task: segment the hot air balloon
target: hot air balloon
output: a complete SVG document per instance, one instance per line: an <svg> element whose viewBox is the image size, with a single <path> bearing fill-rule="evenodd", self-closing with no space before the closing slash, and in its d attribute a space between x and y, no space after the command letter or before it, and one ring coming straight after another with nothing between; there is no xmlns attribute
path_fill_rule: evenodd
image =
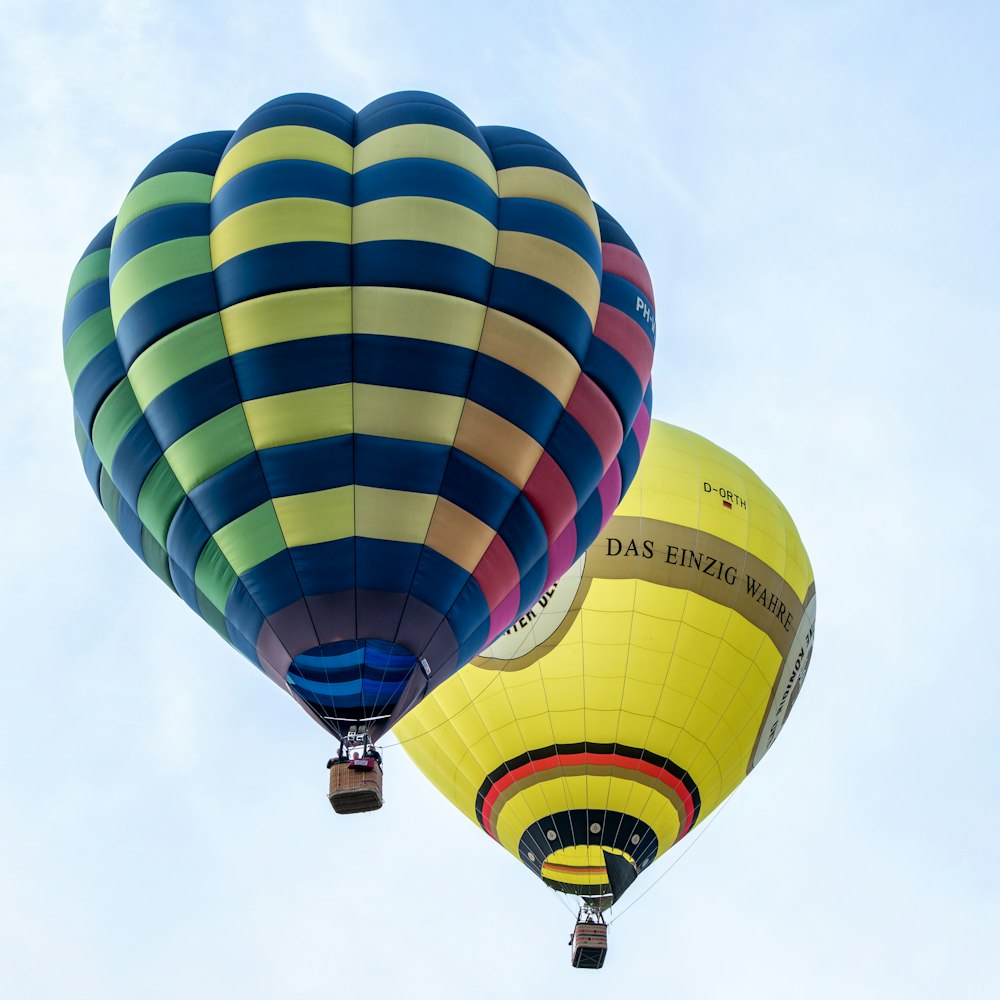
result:
<svg viewBox="0 0 1000 1000"><path fill-rule="evenodd" d="M409 714L394 731L417 766L459 809L552 889L581 898L573 964L601 965L607 948L603 915L651 865L717 807L761 760L784 725L808 670L814 640L815 586L810 562L794 524L775 494L740 460L692 432L655 421L635 480L609 523L579 561L496 641Z"/></svg>
<svg viewBox="0 0 1000 1000"><path fill-rule="evenodd" d="M632 242L613 218L591 201L578 174L561 154L536 135L506 127L476 127L455 105L428 93L385 96L357 113L330 98L296 93L265 104L234 131L192 135L167 148L140 174L116 215L88 247L71 280L64 317L64 358L73 396L77 438L89 480L116 528L141 558L204 619L337 738L366 748L419 700L527 611L612 513L592 502L626 442L649 382L656 323L649 277Z"/></svg>

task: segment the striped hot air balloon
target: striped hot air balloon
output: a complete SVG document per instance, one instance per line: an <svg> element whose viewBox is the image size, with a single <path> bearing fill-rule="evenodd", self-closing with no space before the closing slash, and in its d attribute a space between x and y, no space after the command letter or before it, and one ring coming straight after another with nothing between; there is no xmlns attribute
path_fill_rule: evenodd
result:
<svg viewBox="0 0 1000 1000"><path fill-rule="evenodd" d="M812 567L794 524L779 500L745 464L699 435L655 421L635 480L615 514L580 561L499 639L401 721L395 732L418 767L457 807L552 889L580 897L600 927L598 912L616 903L641 874L722 802L771 748L795 701L812 657L815 622L815 588Z"/></svg>
<svg viewBox="0 0 1000 1000"><path fill-rule="evenodd" d="M329 98L298 93L265 104L235 130L186 137L156 157L139 176L116 215L89 246L72 277L64 317L65 364L73 394L77 437L89 480L115 527L141 558L203 618L334 734L375 737L515 621L588 545L612 512L617 467L636 463L649 419L644 407L654 343L653 299L648 274L630 238L590 197L568 160L537 136L508 127L476 127L455 105L427 93L398 93L356 112Z"/></svg>

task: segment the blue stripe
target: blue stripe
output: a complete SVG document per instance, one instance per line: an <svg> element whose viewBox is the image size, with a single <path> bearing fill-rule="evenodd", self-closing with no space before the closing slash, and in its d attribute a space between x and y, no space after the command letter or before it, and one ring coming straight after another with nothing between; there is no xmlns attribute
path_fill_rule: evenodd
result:
<svg viewBox="0 0 1000 1000"><path fill-rule="evenodd" d="M107 222L92 240L80 258L81 261L91 254L100 250L105 250L110 249L116 218L112 218L109 222Z"/></svg>
<svg viewBox="0 0 1000 1000"><path fill-rule="evenodd" d="M239 394L245 401L320 387L352 382L352 336L341 334L295 340L268 345L237 353L225 361L228 368L230 359L239 389Z"/></svg>
<svg viewBox="0 0 1000 1000"><path fill-rule="evenodd" d="M223 151L233 133L229 131L215 131L193 135L178 141L154 158L138 177L132 186L133 189L146 180L158 175L175 172L194 172L214 176Z"/></svg>
<svg viewBox="0 0 1000 1000"><path fill-rule="evenodd" d="M361 718L388 713L402 695L406 682L384 684L366 680L340 683L320 690L288 673L288 681L302 698L315 707L328 710L320 713L352 718Z"/></svg>
<svg viewBox="0 0 1000 1000"><path fill-rule="evenodd" d="M372 102L358 113L355 142L355 146L377 133L399 125L412 124L427 124L443 126L468 137L489 155L489 149L480 131L463 112L452 103L437 95L418 91L409 91L386 95Z"/></svg>
<svg viewBox="0 0 1000 1000"><path fill-rule="evenodd" d="M522 576L530 570L539 559L544 557L548 551L548 539L542 523L536 511L526 496L522 492L517 498L498 533L509 549Z"/></svg>
<svg viewBox="0 0 1000 1000"><path fill-rule="evenodd" d="M494 269L491 263L473 254L452 247L430 242L401 240L363 242L353 247L354 285L365 285L410 288L448 294L486 304Z"/></svg>
<svg viewBox="0 0 1000 1000"><path fill-rule="evenodd" d="M451 451L449 446L431 443L409 441L357 434L354 439L354 474L357 485L437 495L441 490L441 483L446 471Z"/></svg>
<svg viewBox="0 0 1000 1000"><path fill-rule="evenodd" d="M212 273L208 272L181 279L156 289L134 303L118 321L116 335L126 367L130 366L143 351L167 334L188 324L216 312L218 307Z"/></svg>
<svg viewBox="0 0 1000 1000"><path fill-rule="evenodd" d="M277 160L254 165L235 175L213 196L211 204L211 229L215 229L224 219L243 208L270 200L296 197L330 201L346 205L351 205L351 175L341 169L325 163L303 160Z"/></svg>
<svg viewBox="0 0 1000 1000"><path fill-rule="evenodd" d="M631 429L629 433L625 438L621 449L618 455L618 460L621 471L623 483L623 497L625 491L634 479L638 469L641 457L638 440Z"/></svg>
<svg viewBox="0 0 1000 1000"><path fill-rule="evenodd" d="M298 125L313 128L330 133L353 145L353 137L355 114L350 108L340 102L322 95L306 93L296 93L282 96L264 104L246 119L233 136L230 147L250 134L272 127L286 125Z"/></svg>
<svg viewBox="0 0 1000 1000"><path fill-rule="evenodd" d="M211 537L198 511L190 498L186 497L181 503L172 519L167 533L166 548L171 560L193 579L198 560L205 546Z"/></svg>
<svg viewBox="0 0 1000 1000"><path fill-rule="evenodd" d="M265 295L288 290L333 286L349 286L351 282L351 247L346 244L317 241L303 241L271 245L243 253L219 265L214 272L220 308Z"/></svg>
<svg viewBox="0 0 1000 1000"><path fill-rule="evenodd" d="M241 575L240 580L252 598L267 617L303 598L303 590L289 550L284 549Z"/></svg>
<svg viewBox="0 0 1000 1000"><path fill-rule="evenodd" d="M124 436L113 458L111 469L111 476L116 485L129 504L137 509L139 494L148 475L163 453L146 420L140 419L134 423Z"/></svg>
<svg viewBox="0 0 1000 1000"><path fill-rule="evenodd" d="M82 371L75 385L73 395L74 408L88 436L92 436L94 420L99 409L109 394L126 376L117 344L113 341L95 355Z"/></svg>
<svg viewBox="0 0 1000 1000"><path fill-rule="evenodd" d="M601 247L589 226L576 214L560 205L545 201L527 198L505 198L500 201L499 228L505 231L528 233L546 238L562 244L585 260L600 281L603 270L603 261Z"/></svg>
<svg viewBox="0 0 1000 1000"><path fill-rule="evenodd" d="M598 218L600 235L602 243L608 243L622 246L639 256L639 252L634 243L619 223L601 206L595 203Z"/></svg>
<svg viewBox="0 0 1000 1000"><path fill-rule="evenodd" d="M225 613L229 634L234 646L254 665L260 666L256 650L256 642L264 621L263 614L253 601L245 587L237 580L227 599Z"/></svg>
<svg viewBox="0 0 1000 1000"><path fill-rule="evenodd" d="M404 595L409 592L419 556L423 546L419 544L370 538L358 536L356 540L357 556L356 589L361 590L385 591Z"/></svg>
<svg viewBox="0 0 1000 1000"><path fill-rule="evenodd" d="M579 509L574 519L577 544L574 562L589 548L601 530L603 513L603 505L599 492L595 490Z"/></svg>
<svg viewBox="0 0 1000 1000"><path fill-rule="evenodd" d="M266 449L257 453L270 495L275 497L288 496L345 486L355 482L353 468L354 456L352 435L341 435L336 437Z"/></svg>
<svg viewBox="0 0 1000 1000"><path fill-rule="evenodd" d="M354 335L354 381L365 384L424 391L461 397L465 397L474 365L478 356L477 352L461 347L433 341L359 333Z"/></svg>
<svg viewBox="0 0 1000 1000"><path fill-rule="evenodd" d="M229 358L224 358L195 371L166 388L147 405L144 412L147 421L165 450L183 436L224 411L240 404L240 396L233 379L233 373Z"/></svg>
<svg viewBox="0 0 1000 1000"><path fill-rule="evenodd" d="M143 214L130 223L120 232L112 250L110 260L110 281L126 262L140 253L156 245L176 239L207 236L209 229L209 207L207 203L183 203L159 207Z"/></svg>
<svg viewBox="0 0 1000 1000"><path fill-rule="evenodd" d="M295 547L289 550L303 593L307 596L317 596L342 592L356 589L355 537L351 537L307 546Z"/></svg>
<svg viewBox="0 0 1000 1000"><path fill-rule="evenodd" d="M251 453L228 466L191 490L189 496L201 514L210 532L214 533L227 524L270 499L270 494L261 472L261 467L256 453Z"/></svg>
<svg viewBox="0 0 1000 1000"><path fill-rule="evenodd" d="M606 273L602 280L601 301L619 310L638 323L645 331L651 342L655 344L655 320L653 307L645 295L632 283L617 275Z"/></svg>
<svg viewBox="0 0 1000 1000"><path fill-rule="evenodd" d="M481 130L489 145L492 158L497 170L522 166L537 166L557 171L570 177L585 188L581 178L566 158L547 142L531 132L506 126L485 126Z"/></svg>
<svg viewBox="0 0 1000 1000"><path fill-rule="evenodd" d="M603 462L597 447L589 435L575 418L566 411L557 425L546 446L546 450L566 475L576 495L578 505L584 502L597 486L603 474Z"/></svg>
<svg viewBox="0 0 1000 1000"><path fill-rule="evenodd" d="M99 277L81 288L67 304L64 312L62 329L64 349L72 335L81 324L92 316L110 307L110 287L106 277Z"/></svg>
<svg viewBox="0 0 1000 1000"><path fill-rule="evenodd" d="M520 604L516 613L506 627L510 626L537 602L543 591L547 577L548 565L548 552L534 564L526 573L522 574L520 586Z"/></svg>
<svg viewBox="0 0 1000 1000"><path fill-rule="evenodd" d="M440 495L496 530L500 525L520 491L514 484L479 461L456 448L452 452L440 488Z"/></svg>
<svg viewBox="0 0 1000 1000"><path fill-rule="evenodd" d="M364 169L354 176L354 206L388 198L412 196L440 199L464 206L496 224L498 216L498 199L496 193L480 178L466 169L450 162L425 158L400 158L379 163Z"/></svg>
<svg viewBox="0 0 1000 1000"><path fill-rule="evenodd" d="M496 268L490 294L489 306L525 321L548 334L567 349L579 363L582 359L594 332L590 317L582 306L566 292L534 276L502 268Z"/></svg>
<svg viewBox="0 0 1000 1000"><path fill-rule="evenodd" d="M410 590L411 596L421 601L442 615L446 615L450 610L470 578L469 572L429 547L425 547L415 570Z"/></svg>
<svg viewBox="0 0 1000 1000"><path fill-rule="evenodd" d="M100 478L103 467L91 442L88 438L81 456L83 463L85 474L98 499L100 499Z"/></svg>
<svg viewBox="0 0 1000 1000"><path fill-rule="evenodd" d="M564 411L562 403L549 390L520 371L486 355L480 355L468 391L468 398L511 422L544 446L554 427Z"/></svg>
<svg viewBox="0 0 1000 1000"><path fill-rule="evenodd" d="M613 347L595 336L592 342L582 369L603 391L617 411L624 427L630 426L635 417L642 399L642 384L632 364Z"/></svg>
<svg viewBox="0 0 1000 1000"><path fill-rule="evenodd" d="M462 664L467 663L485 644L489 629L489 607L481 588L474 576L470 576L468 581L456 599L446 618L453 631L460 646L458 663Z"/></svg>
<svg viewBox="0 0 1000 1000"><path fill-rule="evenodd" d="M145 556L142 543L142 534L143 526L137 514L122 496L120 496L117 511L117 528L122 537L145 564Z"/></svg>

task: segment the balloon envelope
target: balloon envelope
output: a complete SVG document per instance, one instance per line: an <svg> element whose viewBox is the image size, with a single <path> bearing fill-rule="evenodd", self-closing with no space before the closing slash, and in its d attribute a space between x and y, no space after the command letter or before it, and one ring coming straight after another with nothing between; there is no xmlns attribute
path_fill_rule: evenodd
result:
<svg viewBox="0 0 1000 1000"><path fill-rule="evenodd" d="M548 885L604 908L616 902L642 872L724 800L766 753L783 725L804 681L813 649L815 589L809 558L785 507L745 464L697 434L655 421L635 480L615 514L583 557L493 644L410 713L395 730L413 761L454 804Z"/></svg>
<svg viewBox="0 0 1000 1000"><path fill-rule="evenodd" d="M475 126L455 105L427 93L383 97L359 113L318 95L289 95L264 105L236 130L187 137L157 156L138 178L113 221L93 241L73 274L64 317L64 350L84 467L112 522L141 558L199 614L335 734L359 728L375 736L524 612L611 516L608 503L592 503L628 440L649 381L655 324L648 274L622 227L591 201L571 164L542 139L517 129Z"/></svg>

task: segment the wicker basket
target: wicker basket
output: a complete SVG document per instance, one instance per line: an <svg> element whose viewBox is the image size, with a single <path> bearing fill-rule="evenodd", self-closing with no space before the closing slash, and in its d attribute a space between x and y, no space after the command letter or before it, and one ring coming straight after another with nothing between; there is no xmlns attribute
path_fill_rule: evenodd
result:
<svg viewBox="0 0 1000 1000"><path fill-rule="evenodd" d="M607 950L607 927L606 923L580 922L575 927L572 942L572 965L577 968L602 968Z"/></svg>
<svg viewBox="0 0 1000 1000"><path fill-rule="evenodd" d="M381 808L383 804L382 789L382 770L380 764L370 757L335 762L330 766L329 800L334 810L339 814L346 814L373 811Z"/></svg>

